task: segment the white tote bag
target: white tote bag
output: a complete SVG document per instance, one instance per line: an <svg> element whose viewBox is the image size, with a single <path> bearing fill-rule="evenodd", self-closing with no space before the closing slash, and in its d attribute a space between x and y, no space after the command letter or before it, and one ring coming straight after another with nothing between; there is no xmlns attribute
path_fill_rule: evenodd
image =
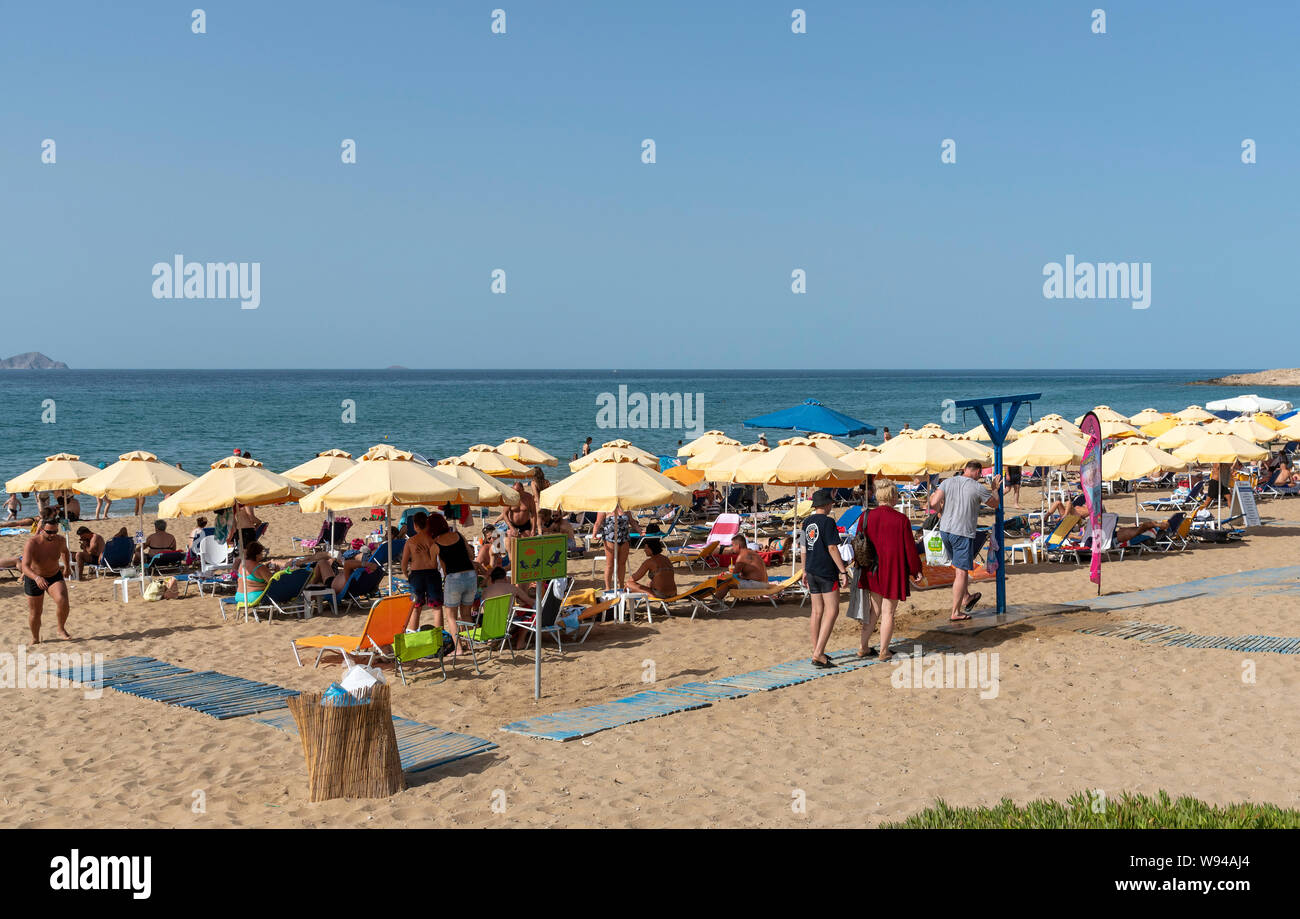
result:
<svg viewBox="0 0 1300 919"><path fill-rule="evenodd" d="M951 557L943 544L939 529L923 530L923 536L926 563L933 566L945 566L951 564Z"/></svg>

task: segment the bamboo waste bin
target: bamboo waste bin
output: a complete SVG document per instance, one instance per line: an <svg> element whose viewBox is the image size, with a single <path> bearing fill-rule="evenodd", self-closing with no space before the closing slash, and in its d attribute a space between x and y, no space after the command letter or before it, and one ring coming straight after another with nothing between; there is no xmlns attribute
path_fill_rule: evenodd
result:
<svg viewBox="0 0 1300 919"><path fill-rule="evenodd" d="M297 725L306 760L309 780L309 801L316 802L337 798L373 798L389 796L406 788L390 708L390 687L382 683L368 688L353 705L322 704L322 692L306 693L287 699L287 705Z"/></svg>

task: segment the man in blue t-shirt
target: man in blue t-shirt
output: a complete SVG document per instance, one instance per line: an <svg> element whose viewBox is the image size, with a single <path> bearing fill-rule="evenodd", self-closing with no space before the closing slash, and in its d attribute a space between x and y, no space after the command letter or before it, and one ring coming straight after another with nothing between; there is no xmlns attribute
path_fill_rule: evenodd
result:
<svg viewBox="0 0 1300 919"><path fill-rule="evenodd" d="M979 460L970 460L959 474L943 481L930 497L929 510L942 514L939 529L944 548L950 554L955 572L953 587L953 603L950 617L951 621L970 620L969 612L981 598L981 594L968 592L969 574L974 567L975 539L980 506L997 507L1001 476L993 476L991 489L979 481L983 466Z"/></svg>
<svg viewBox="0 0 1300 919"><path fill-rule="evenodd" d="M804 521L802 538L805 561L804 582L811 596L811 633L813 645L812 664L817 667L828 668L836 666L824 653L839 610L839 589L841 576L847 578L846 566L839 553L840 539L836 522L828 513L833 503L833 492L823 487L814 492L811 501L814 512Z"/></svg>

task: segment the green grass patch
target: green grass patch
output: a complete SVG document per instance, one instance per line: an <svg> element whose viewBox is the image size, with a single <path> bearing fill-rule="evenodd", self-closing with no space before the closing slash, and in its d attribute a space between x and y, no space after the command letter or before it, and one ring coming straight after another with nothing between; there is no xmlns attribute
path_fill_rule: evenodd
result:
<svg viewBox="0 0 1300 919"><path fill-rule="evenodd" d="M883 828L896 829L955 828L959 829L1022 828L1137 829L1154 828L1177 829L1200 829L1300 828L1300 810L1280 808L1274 805L1241 803L1219 807L1188 796L1173 800L1161 790L1155 797L1126 793L1115 799L1101 799L1089 792L1075 794L1064 803L1052 800L1035 800L1021 807L1006 797L994 807L952 807L939 798L934 805L902 821L883 824Z"/></svg>

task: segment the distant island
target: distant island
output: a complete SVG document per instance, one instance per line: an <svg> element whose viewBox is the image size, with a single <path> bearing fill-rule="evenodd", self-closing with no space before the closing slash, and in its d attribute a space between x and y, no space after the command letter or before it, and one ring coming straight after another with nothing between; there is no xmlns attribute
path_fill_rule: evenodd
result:
<svg viewBox="0 0 1300 919"><path fill-rule="evenodd" d="M1208 380L1196 381L1193 385L1267 386L1300 386L1300 367L1291 369L1277 369L1241 374L1233 374Z"/></svg>
<svg viewBox="0 0 1300 919"><path fill-rule="evenodd" d="M37 370L64 370L69 369L67 364L60 361L55 361L40 352L29 352L16 355L0 361L0 369Z"/></svg>
<svg viewBox="0 0 1300 919"><path fill-rule="evenodd" d="M401 365L391 365L386 368L388 370L408 370L411 368Z"/></svg>

